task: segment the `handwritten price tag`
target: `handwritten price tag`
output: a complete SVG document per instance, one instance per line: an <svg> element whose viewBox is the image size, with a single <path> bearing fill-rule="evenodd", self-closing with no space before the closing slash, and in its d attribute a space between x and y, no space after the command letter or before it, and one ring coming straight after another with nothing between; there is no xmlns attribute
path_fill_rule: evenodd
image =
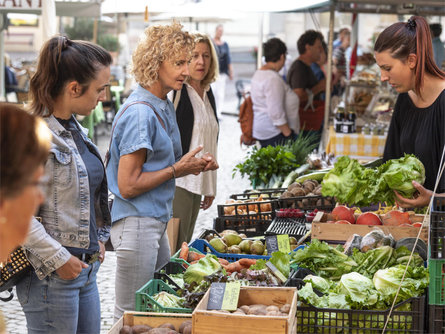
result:
<svg viewBox="0 0 445 334"><path fill-rule="evenodd" d="M290 252L290 248L289 237L288 235L276 235L272 236L267 236L266 238L266 242L267 252L270 256L273 252L280 251L286 254Z"/></svg>
<svg viewBox="0 0 445 334"><path fill-rule="evenodd" d="M237 309L240 290L241 286L240 282L231 282L227 283L212 283L210 290L208 303L207 308L209 310L223 310L234 311Z"/></svg>

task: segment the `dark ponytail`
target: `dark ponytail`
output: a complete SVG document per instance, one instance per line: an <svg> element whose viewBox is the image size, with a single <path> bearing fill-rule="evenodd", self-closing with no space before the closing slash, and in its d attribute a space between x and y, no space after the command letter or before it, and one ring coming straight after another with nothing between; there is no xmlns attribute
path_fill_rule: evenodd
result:
<svg viewBox="0 0 445 334"><path fill-rule="evenodd" d="M374 47L374 52L381 52L389 50L392 57L405 62L410 54L415 54L417 58L415 70L415 91L417 95L421 96L420 90L423 84L423 79L426 72L431 75L445 80L445 72L441 71L436 64L433 58L432 42L430 30L427 22L423 17L417 16L413 16L405 23L401 22L395 23L384 30L378 37Z"/></svg>
<svg viewBox="0 0 445 334"><path fill-rule="evenodd" d="M50 115L52 114L55 99L60 95L68 82L73 81L77 81L82 87L81 95L87 90L91 81L96 78L98 72L101 68L109 66L112 62L111 56L105 49L98 45L86 41L76 40L71 40L64 36L59 36L49 39L43 46L40 53L36 72L30 81L31 105L31 109L33 113L43 116L47 108Z"/></svg>

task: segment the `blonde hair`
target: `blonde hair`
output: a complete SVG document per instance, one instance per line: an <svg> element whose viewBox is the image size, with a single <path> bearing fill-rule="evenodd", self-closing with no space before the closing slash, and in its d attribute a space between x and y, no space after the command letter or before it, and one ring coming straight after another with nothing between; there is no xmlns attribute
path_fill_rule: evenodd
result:
<svg viewBox="0 0 445 334"><path fill-rule="evenodd" d="M201 82L201 87L206 87L211 83L215 81L218 76L219 72L219 68L218 57L214 46L211 40L208 36L203 34L196 33L191 35L194 39L195 47L199 43L204 43L208 45L210 52L210 56L211 60L210 65L208 72ZM187 81L189 80L189 76L186 80Z"/></svg>
<svg viewBox="0 0 445 334"><path fill-rule="evenodd" d="M193 39L189 33L182 30L182 25L174 21L171 25L163 25L151 26L145 29L143 38L139 43L134 52L132 58L132 73L136 81L141 85L145 87L149 87L159 79L158 75L159 69L162 63L167 60L173 62L185 52L187 56L188 61L191 57L191 53L194 47Z"/></svg>

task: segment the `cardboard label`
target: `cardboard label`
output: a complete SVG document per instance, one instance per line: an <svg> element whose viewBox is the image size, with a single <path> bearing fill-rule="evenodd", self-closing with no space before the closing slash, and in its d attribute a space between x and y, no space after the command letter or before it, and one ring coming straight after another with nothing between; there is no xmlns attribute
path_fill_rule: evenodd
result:
<svg viewBox="0 0 445 334"><path fill-rule="evenodd" d="M267 236L266 238L266 242L267 252L270 256L273 252L280 251L286 254L290 252L290 248L289 237L288 235L276 235L272 236Z"/></svg>
<svg viewBox="0 0 445 334"><path fill-rule="evenodd" d="M227 283L212 283L210 288L209 299L207 307L208 310L223 310L234 311L237 309L240 290L241 286L240 282L231 282Z"/></svg>

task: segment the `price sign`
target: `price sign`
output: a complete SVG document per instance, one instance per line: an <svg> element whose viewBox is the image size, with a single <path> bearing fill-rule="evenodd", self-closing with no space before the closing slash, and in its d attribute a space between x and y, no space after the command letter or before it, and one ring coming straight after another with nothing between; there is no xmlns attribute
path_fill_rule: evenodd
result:
<svg viewBox="0 0 445 334"><path fill-rule="evenodd" d="M240 290L241 285L240 282L231 282L227 283L212 283L210 290L208 303L207 308L209 310L223 310L234 311L237 309Z"/></svg>
<svg viewBox="0 0 445 334"><path fill-rule="evenodd" d="M268 255L271 255L273 252L280 251L286 254L290 252L290 248L289 237L288 235L275 235L273 236L267 236L266 239L266 244Z"/></svg>
<svg viewBox="0 0 445 334"><path fill-rule="evenodd" d="M278 279L283 283L285 283L287 279L286 278L279 270L276 266L269 261L266 264L266 265L274 275Z"/></svg>

